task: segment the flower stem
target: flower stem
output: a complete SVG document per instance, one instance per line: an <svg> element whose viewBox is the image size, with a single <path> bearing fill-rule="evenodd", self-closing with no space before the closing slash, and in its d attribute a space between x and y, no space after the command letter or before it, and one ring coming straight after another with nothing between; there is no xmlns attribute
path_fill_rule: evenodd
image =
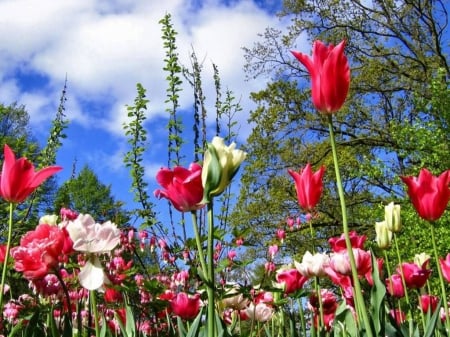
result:
<svg viewBox="0 0 450 337"><path fill-rule="evenodd" d="M8 230L7 243L4 261L3 265L1 281L0 290L0 308L3 308L3 298L6 276L8 264L8 260L10 252L10 248L12 236L12 226L13 208L14 204L13 203L9 203L9 215Z"/></svg>
<svg viewBox="0 0 450 337"><path fill-rule="evenodd" d="M96 295L94 290L90 290L90 299L92 310L94 314L95 333L95 336L98 337L100 336L99 319L97 304L96 299Z"/></svg>
<svg viewBox="0 0 450 337"><path fill-rule="evenodd" d="M335 171L337 188L341 207L342 217L344 236L351 267L354 286L354 299L358 314L362 316L362 320L368 337L373 337L369 320L367 311L364 304L364 300L362 296L362 292L358 277L355 259L349 235L349 231L347 219L346 205L345 200L343 187L340 173L336 147L335 138L331 113L328 116L328 122L333 159Z"/></svg>
<svg viewBox="0 0 450 337"><path fill-rule="evenodd" d="M203 278L207 279L208 278L206 264L204 257L203 251L203 247L201 241L200 234L198 228L196 211L191 211L193 227L196 242L199 260L200 260L200 265L202 270L202 274Z"/></svg>
<svg viewBox="0 0 450 337"><path fill-rule="evenodd" d="M213 210L213 201L212 197L210 201L207 205L208 234L207 241L207 256L208 278L207 290L208 302L208 312L207 316L208 320L207 326L208 330L208 337L216 337L215 320L215 287L214 262L214 233Z"/></svg>
<svg viewBox="0 0 450 337"><path fill-rule="evenodd" d="M447 334L450 330L450 324L449 311L446 292L445 287L443 276L437 250L436 240L435 239L435 230L434 225L435 224L431 223L431 232L432 240L434 255L437 266L437 267L440 283L442 295L442 299L444 307L446 320L446 326Z"/></svg>

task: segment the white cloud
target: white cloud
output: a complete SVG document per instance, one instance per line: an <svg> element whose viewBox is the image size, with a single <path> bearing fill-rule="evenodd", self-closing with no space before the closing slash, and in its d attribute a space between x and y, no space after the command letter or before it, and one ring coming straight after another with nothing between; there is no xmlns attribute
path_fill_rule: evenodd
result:
<svg viewBox="0 0 450 337"><path fill-rule="evenodd" d="M132 104L136 94L136 82L143 83L151 102L149 106L149 119L164 114L166 94L166 73L162 71L164 54L160 20L167 13L171 13L174 29L178 32L177 41L179 56L183 64L190 65L189 56L193 47L199 59L204 61L203 80L209 111L213 112L215 97L211 63L218 65L224 90L229 88L241 102L244 109L238 118L242 122L241 137L245 137L250 131L245 121L252 106L248 99L249 93L262 87L264 82L245 82L243 71L244 61L242 47L251 46L261 32L268 26L276 26L280 24L276 16L270 16L249 0L234 1L228 6L216 0L206 0L195 8L191 2L176 0L162 2L142 0L67 0L63 1L45 0L5 0L0 3L0 93L0 99L6 103L14 101L26 104L33 123L42 125L44 121L50 122L59 103L60 94L66 75L68 79L68 100L66 108L71 121L85 127L103 128L113 134L122 135L122 126L126 118L125 104ZM48 78L48 83L38 90L19 87L13 77L18 69L21 73L32 72ZM192 106L192 91L186 84L179 101L184 109ZM105 109L88 110L86 102L98 103L108 101Z"/></svg>

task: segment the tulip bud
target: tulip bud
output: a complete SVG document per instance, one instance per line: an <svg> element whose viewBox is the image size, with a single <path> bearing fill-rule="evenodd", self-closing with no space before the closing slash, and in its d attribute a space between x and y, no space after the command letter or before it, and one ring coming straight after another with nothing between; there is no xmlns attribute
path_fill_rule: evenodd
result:
<svg viewBox="0 0 450 337"><path fill-rule="evenodd" d="M202 181L204 189L204 203L209 202L212 197L220 195L230 183L232 179L237 172L242 162L246 157L246 153L241 150L235 149L236 144L232 142L229 146L225 146L223 138L218 137L214 137L211 143L208 144L208 147L205 153L202 174Z"/></svg>
<svg viewBox="0 0 450 337"><path fill-rule="evenodd" d="M392 239L392 232L393 231L389 230L386 220L381 222L375 222L376 240L377 244L381 249L385 249L389 247L391 243Z"/></svg>
<svg viewBox="0 0 450 337"><path fill-rule="evenodd" d="M395 233L400 232L401 228L400 207L400 205L397 205L392 202L385 206L385 221L387 226L390 231Z"/></svg>

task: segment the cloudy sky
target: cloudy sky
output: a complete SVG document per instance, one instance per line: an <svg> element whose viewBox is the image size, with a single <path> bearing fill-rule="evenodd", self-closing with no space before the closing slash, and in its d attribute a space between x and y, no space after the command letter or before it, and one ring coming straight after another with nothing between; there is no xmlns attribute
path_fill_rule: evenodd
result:
<svg viewBox="0 0 450 337"><path fill-rule="evenodd" d="M205 87L213 88L211 61L218 65L223 85L240 97L244 110L240 120L244 121L252 106L248 99L248 93L264 86L264 80L246 82L243 70L244 61L242 47L251 47L267 26L282 28L284 23L275 16L280 0L167 0L163 1L151 0L1 0L0 5L0 102L7 104L14 102L25 105L31 119L31 125L37 138L45 142L50 123L55 114L66 76L68 81L66 112L70 122L68 136L58 157L58 163L66 168L60 176L60 182L70 176L72 163L76 158L78 170L87 162L105 184L111 184L115 198L128 201L129 179L121 158L127 149L122 127L126 114L125 104L132 104L136 94L136 83L142 83L150 100L148 122L151 148L145 156L146 174L151 184L156 170L168 162L160 154L167 146L164 115L166 82L163 67L164 50L162 46L160 21L167 12L171 14L174 27L178 33L177 42L180 61L189 66L189 55L193 47L205 66L204 79ZM186 87L181 96L182 107L188 109L192 104L192 91ZM250 130L243 125L241 137L242 142Z"/></svg>

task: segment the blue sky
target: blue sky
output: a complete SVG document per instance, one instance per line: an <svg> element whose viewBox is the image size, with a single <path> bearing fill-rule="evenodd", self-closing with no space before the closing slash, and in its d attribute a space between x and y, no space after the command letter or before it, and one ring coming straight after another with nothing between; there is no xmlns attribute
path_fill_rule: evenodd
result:
<svg viewBox="0 0 450 337"><path fill-rule="evenodd" d="M249 93L264 87L264 80L246 82L243 70L244 61L242 47L251 47L267 26L281 28L285 25L274 14L281 2L277 0L190 0L149 1L145 0L38 0L2 0L0 4L0 102L7 104L15 102L25 105L31 119L31 126L36 137L43 143L47 137L51 121L55 114L66 75L68 82L66 112L71 124L66 131L68 136L58 156L58 164L64 166L64 171L58 176L61 183L69 177L76 158L78 171L87 163L105 184L111 184L113 196L128 203L131 199L129 174L123 164L123 154L128 150L122 127L126 117L126 104L132 104L136 94L136 83L142 83L150 100L147 125L151 147L145 155L146 179L150 184L149 193L158 187L153 180L158 169L168 163L161 153L167 153L167 139L164 101L166 86L163 64L164 52L162 45L160 19L167 13L171 14L174 27L178 32L177 41L179 56L182 63L189 66L189 53L194 48L199 58L206 60L203 76L207 97L214 98L211 61L219 66L223 87L232 90L241 100L243 111L239 118L241 124L238 142L243 143L251 130L245 122L253 104L248 99ZM186 110L192 106L192 91L186 86L180 97L181 108ZM207 101L212 112L214 102ZM305 45L305 52L311 48Z"/></svg>

